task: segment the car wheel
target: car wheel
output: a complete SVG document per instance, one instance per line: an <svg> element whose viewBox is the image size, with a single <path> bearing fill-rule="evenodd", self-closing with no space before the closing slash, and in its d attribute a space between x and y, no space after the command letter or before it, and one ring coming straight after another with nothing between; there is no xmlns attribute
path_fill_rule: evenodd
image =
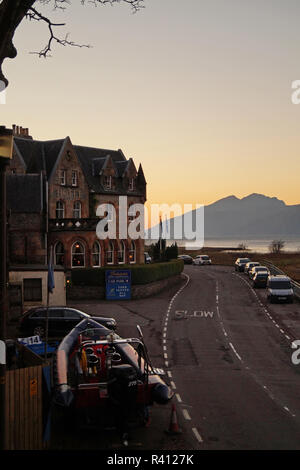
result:
<svg viewBox="0 0 300 470"><path fill-rule="evenodd" d="M34 328L33 333L36 337L37 336L43 337L45 335L45 331L44 327L40 326L38 326Z"/></svg>

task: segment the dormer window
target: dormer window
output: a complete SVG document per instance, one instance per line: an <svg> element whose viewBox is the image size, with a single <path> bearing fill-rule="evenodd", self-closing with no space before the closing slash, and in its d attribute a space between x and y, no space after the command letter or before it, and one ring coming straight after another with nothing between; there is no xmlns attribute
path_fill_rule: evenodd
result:
<svg viewBox="0 0 300 470"><path fill-rule="evenodd" d="M129 183L128 187L129 191L134 191L135 187L135 178L131 178L129 179Z"/></svg>
<svg viewBox="0 0 300 470"><path fill-rule="evenodd" d="M63 186L67 185L66 184L66 170L60 170L59 175L59 184Z"/></svg>
<svg viewBox="0 0 300 470"><path fill-rule="evenodd" d="M111 189L112 187L112 177L110 176L104 176L103 183L105 189Z"/></svg>

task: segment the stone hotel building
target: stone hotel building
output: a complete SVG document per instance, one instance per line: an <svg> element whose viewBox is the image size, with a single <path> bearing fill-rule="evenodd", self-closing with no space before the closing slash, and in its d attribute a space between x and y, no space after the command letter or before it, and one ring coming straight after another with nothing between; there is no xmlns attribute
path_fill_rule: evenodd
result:
<svg viewBox="0 0 300 470"><path fill-rule="evenodd" d="M96 226L100 219L96 215L97 207L101 204L112 204L116 209L118 229L118 214L119 196L126 196L130 220L130 206L135 203L144 204L146 200L146 183L142 166L137 169L132 158L127 159L121 150L114 150L74 145L69 136L62 139L45 141L34 140L29 134L29 130L18 126L13 126L14 139L13 156L7 171L7 196L9 216L8 239L9 266L26 265L46 265L50 246L54 249L55 265L61 266L66 270L81 267L96 267L134 263L144 263L144 240L140 238L135 240L118 238L118 230L116 239L100 240L96 234Z"/></svg>

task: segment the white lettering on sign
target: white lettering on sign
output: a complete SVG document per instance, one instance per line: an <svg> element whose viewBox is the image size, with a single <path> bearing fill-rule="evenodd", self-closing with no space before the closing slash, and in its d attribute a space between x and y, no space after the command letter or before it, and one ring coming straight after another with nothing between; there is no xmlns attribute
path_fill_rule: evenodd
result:
<svg viewBox="0 0 300 470"><path fill-rule="evenodd" d="M32 337L22 338L18 338L18 342L25 345L37 344L41 344L42 342L39 336L30 336Z"/></svg>

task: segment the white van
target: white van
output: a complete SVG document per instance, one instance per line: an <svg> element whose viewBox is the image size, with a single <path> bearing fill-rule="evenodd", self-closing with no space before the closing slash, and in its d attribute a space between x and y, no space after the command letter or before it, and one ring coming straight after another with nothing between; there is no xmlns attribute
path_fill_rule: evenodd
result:
<svg viewBox="0 0 300 470"><path fill-rule="evenodd" d="M288 302L293 302L294 297L294 293L290 278L286 276L282 275L277 275L273 276L269 276L267 286L267 297L270 302L275 302L275 301L279 302L283 301Z"/></svg>

